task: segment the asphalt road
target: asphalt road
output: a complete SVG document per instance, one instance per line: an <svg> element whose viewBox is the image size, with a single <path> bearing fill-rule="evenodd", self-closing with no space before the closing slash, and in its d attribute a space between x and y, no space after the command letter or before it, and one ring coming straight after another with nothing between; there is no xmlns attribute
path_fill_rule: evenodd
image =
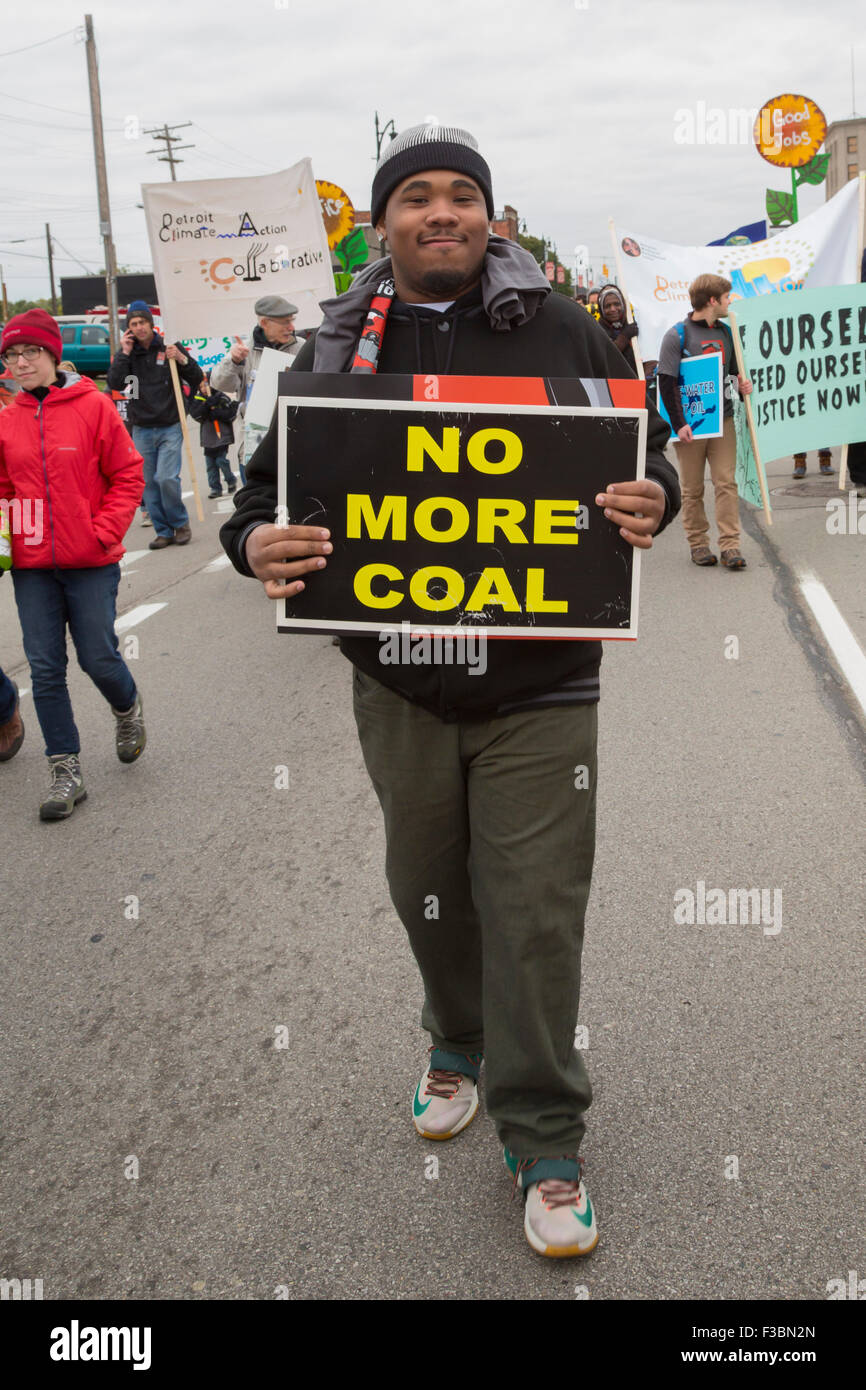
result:
<svg viewBox="0 0 866 1390"><path fill-rule="evenodd" d="M278 636L262 589L221 563L214 502L184 550L145 551L152 533L133 522L118 611L130 615L150 741L133 767L115 760L112 717L71 656L70 677L89 798L65 824L37 821L46 768L31 698L22 700L27 736L21 754L2 768L3 1113L0 1146L0 1277L42 1278L45 1299L271 1299L282 1286L295 1299L654 1299L826 1299L828 1281L865 1268L863 1098L864 715L813 623L797 586L798 566L811 565L866 646L861 538L827 534L822 480L815 496L781 494L772 528L750 516L744 538L745 573L695 569L677 520L643 563L639 643L608 645L601 675L599 841L585 946L581 1013L595 1093L583 1155L602 1240L586 1261L544 1261L530 1251L484 1102L475 1123L451 1144L433 1146L414 1134L409 1105L426 1057L419 976L384 886L382 826L354 733L349 664L325 637ZM779 890L782 928L677 924L675 894L710 887ZM28 687L10 581L0 584L0 663ZM788 486L790 465L777 464L771 487Z"/></svg>

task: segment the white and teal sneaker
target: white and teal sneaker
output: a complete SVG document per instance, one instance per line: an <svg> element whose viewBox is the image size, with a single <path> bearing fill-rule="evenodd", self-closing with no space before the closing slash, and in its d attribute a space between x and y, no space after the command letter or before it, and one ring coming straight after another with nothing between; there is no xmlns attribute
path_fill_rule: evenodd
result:
<svg viewBox="0 0 866 1390"><path fill-rule="evenodd" d="M434 1141L448 1140L456 1135L470 1123L478 1110L477 1076L470 1076L458 1071L430 1065L419 1082L413 1097L412 1110L414 1127L421 1136ZM456 1061L459 1054L443 1053L440 1049L431 1048L431 1062ZM481 1057L471 1057L470 1065L480 1065Z"/></svg>
<svg viewBox="0 0 866 1390"><path fill-rule="evenodd" d="M582 1178L584 1160L576 1159L579 1169L575 1172L575 1160L561 1159L518 1160L506 1147L504 1153L505 1164L513 1178L512 1196L517 1185L525 1192L524 1232L529 1243L540 1255L556 1258L581 1256L590 1253L598 1243L599 1235L595 1220L595 1214Z"/></svg>

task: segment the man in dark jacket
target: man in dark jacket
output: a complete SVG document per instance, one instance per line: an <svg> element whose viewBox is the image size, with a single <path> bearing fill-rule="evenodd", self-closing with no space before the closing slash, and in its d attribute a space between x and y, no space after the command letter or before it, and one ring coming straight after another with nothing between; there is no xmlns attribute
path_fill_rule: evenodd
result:
<svg viewBox="0 0 866 1390"><path fill-rule="evenodd" d="M581 1054L575 1047L584 916L594 851L599 642L491 640L483 677L453 665L381 665L376 635L342 639L342 651L354 664L354 704L362 751L385 817L389 888L424 979L423 1027L431 1034L431 1054L413 1098L413 1123L425 1139L449 1140L470 1122L477 1110L477 1083L483 1056L488 1104L509 1170L526 1195L524 1230L534 1250L554 1256L585 1254L599 1238L578 1155L592 1089ZM493 203L489 168L466 131L431 124L401 133L377 164L372 197L373 222L392 254L361 273L347 293L325 304L325 324L297 357L295 371L373 370L395 373L617 377L629 374L612 342L580 306L553 294L530 254L489 232ZM273 421L220 538L237 569L261 580L270 599L297 593L333 551L329 533L314 527L273 526L276 498L276 425ZM612 484L594 500L625 540L645 550L680 507L676 473L662 455L669 431L650 411L645 480ZM358 347L366 324L382 341Z"/></svg>
<svg viewBox="0 0 866 1390"><path fill-rule="evenodd" d="M168 361L175 359L181 379L194 389L201 383L203 373L193 358L186 355L180 343L166 346L161 336L155 333L152 313L142 300L130 304L120 350L114 358L107 374L108 388L123 392L134 378L134 388L128 400L128 417L132 427L133 440L144 461L145 507L156 533L148 548L158 550L173 544L187 544L191 538L188 512L183 502L180 478L183 437Z"/></svg>

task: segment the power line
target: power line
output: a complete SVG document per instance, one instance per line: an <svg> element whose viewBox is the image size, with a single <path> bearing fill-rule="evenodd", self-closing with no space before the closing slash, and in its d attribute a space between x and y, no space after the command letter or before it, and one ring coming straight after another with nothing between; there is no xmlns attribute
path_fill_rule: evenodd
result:
<svg viewBox="0 0 866 1390"><path fill-rule="evenodd" d="M87 272L91 273L90 268L72 253L59 240L55 235L53 238L54 242L64 250L71 259Z"/></svg>
<svg viewBox="0 0 866 1390"><path fill-rule="evenodd" d="M10 251L4 248L0 248L0 254L4 260L9 256L32 259L37 259L46 264L49 261L47 255L40 256L33 253L20 253ZM88 273L93 273L90 268L77 258L70 254L63 257L54 257L55 260L61 260L76 264ZM61 245L56 237L51 237L55 244Z"/></svg>
<svg viewBox="0 0 866 1390"><path fill-rule="evenodd" d="M67 108L60 108L45 103L35 102L30 99L24 98L11 93L0 91L0 97L45 109L76 116L83 119L87 119L87 113L79 110L74 110ZM118 120L121 118L111 118Z"/></svg>
<svg viewBox="0 0 866 1390"><path fill-rule="evenodd" d="M197 122L193 121L190 124L205 134L209 138L242 156L247 163L251 162L259 164L263 168L270 168L271 166L249 155L248 151L243 151L227 142L220 137L215 136Z"/></svg>
<svg viewBox="0 0 866 1390"><path fill-rule="evenodd" d="M29 51L36 47L45 45L54 42L71 34L80 32L82 26L77 26L74 28L52 37L18 49L0 53L0 58L11 56L22 52Z"/></svg>
<svg viewBox="0 0 866 1390"><path fill-rule="evenodd" d="M58 122L44 122L30 118L13 116L0 111L0 119L8 121L16 124L53 130L58 132ZM89 131L89 126L72 126L64 125L59 133Z"/></svg>

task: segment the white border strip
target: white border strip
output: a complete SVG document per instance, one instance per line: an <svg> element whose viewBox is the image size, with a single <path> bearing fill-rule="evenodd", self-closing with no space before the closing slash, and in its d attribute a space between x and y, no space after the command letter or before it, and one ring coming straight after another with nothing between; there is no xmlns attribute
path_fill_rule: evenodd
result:
<svg viewBox="0 0 866 1390"><path fill-rule="evenodd" d="M119 634L140 623L167 606L166 602L139 605L117 619L114 625L115 633Z"/></svg>
<svg viewBox="0 0 866 1390"><path fill-rule="evenodd" d="M866 655L835 603L824 586L811 571L803 570L797 574L801 590L832 651L834 656L862 710L866 715Z"/></svg>

